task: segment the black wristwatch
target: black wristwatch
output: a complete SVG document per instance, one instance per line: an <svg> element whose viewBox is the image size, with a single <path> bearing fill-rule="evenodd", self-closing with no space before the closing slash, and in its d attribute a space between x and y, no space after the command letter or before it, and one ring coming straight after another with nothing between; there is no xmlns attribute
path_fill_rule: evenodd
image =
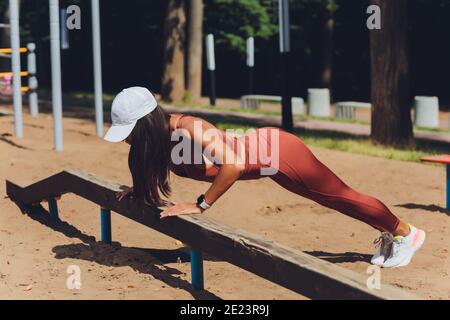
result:
<svg viewBox="0 0 450 320"><path fill-rule="evenodd" d="M212 206L206 203L204 194L203 194L201 195L197 198L197 206L205 210L209 209Z"/></svg>

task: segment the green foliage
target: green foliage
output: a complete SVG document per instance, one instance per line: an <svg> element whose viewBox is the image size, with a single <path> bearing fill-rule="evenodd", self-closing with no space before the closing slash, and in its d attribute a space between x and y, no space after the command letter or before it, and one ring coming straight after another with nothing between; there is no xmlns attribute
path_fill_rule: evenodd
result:
<svg viewBox="0 0 450 320"><path fill-rule="evenodd" d="M192 93L190 91L186 90L184 93L182 100L184 102L182 103L189 104L193 102Z"/></svg>
<svg viewBox="0 0 450 320"><path fill-rule="evenodd" d="M370 99L370 69L369 34L366 25L368 0L290 0L291 59L289 82L294 96L305 96L307 87L316 86L323 61L323 39L324 23L333 15L334 20L333 43L333 100L357 100L366 101ZM216 58L220 65L217 69L217 96L236 97L244 94L247 87L247 71L245 67L245 41L248 36L255 36L256 59L254 85L257 93L279 94L280 84L278 53L278 0L203 0L205 7L204 33L214 33L216 41ZM159 90L163 64L164 22L167 0L103 0L101 4L101 20L104 89L114 93L125 86L138 84L151 87L155 91ZM408 0L409 32L413 94L439 95L442 108L449 108L450 97L447 80L450 69L450 50L448 20L450 16L450 0ZM65 90L91 90L93 86L92 80L91 33L90 0L60 0L61 8L75 3L81 7L82 30L69 31L70 49L62 52L63 80ZM40 86L50 86L50 54L48 0L20 0L21 45L33 40L37 45ZM3 15L9 0L0 0L0 22L5 22ZM205 79L206 67L202 73ZM5 39L6 46L10 39Z"/></svg>
<svg viewBox="0 0 450 320"><path fill-rule="evenodd" d="M276 21L274 22L270 14L272 1L244 0L210 0L205 5L205 33L211 33L215 35L216 44L240 52L244 54L246 50L246 39L251 36L262 39L267 39L274 35L277 31Z"/></svg>
<svg viewBox="0 0 450 320"><path fill-rule="evenodd" d="M336 11L338 8L338 6L335 0L324 0L325 3L324 4L327 11L332 12Z"/></svg>

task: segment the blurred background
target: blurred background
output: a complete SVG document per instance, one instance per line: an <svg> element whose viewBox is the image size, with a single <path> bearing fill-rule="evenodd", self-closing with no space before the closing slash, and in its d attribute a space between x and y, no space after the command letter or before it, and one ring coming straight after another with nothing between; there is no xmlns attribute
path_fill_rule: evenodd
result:
<svg viewBox="0 0 450 320"><path fill-rule="evenodd" d="M333 100L370 100L370 64L369 31L366 27L368 0L292 0L290 4L291 53L289 59L289 90L293 96L305 96L308 87L330 87ZM217 93L219 97L237 98L247 93L246 39L252 35L255 39L254 91L263 94L280 94L278 19L278 1L266 0L204 0L203 34L212 33L215 38ZM101 2L101 28L103 79L104 92L114 93L123 88L132 85L146 86L157 92L161 92L161 81L164 63L165 21L168 16L168 0L109 0ZM449 109L450 93L448 86L448 75L450 71L450 29L447 24L450 13L450 0L407 0L411 92L415 95L439 95L441 109ZM81 29L69 32L70 48L62 51L62 71L63 88L65 92L92 91L93 84L92 69L91 13L89 0L60 0L61 7L77 4L81 9ZM39 83L41 88L50 87L50 57L48 0L21 0L21 43L36 42L38 55ZM0 21L8 21L8 0L0 0ZM208 69L202 68L202 95L208 95ZM8 29L0 29L0 47L9 47ZM181 4L171 10L182 10L187 21L189 16L189 6ZM188 29L183 47L185 60L187 55ZM0 59L0 63L8 64L3 70L9 68L9 61Z"/></svg>

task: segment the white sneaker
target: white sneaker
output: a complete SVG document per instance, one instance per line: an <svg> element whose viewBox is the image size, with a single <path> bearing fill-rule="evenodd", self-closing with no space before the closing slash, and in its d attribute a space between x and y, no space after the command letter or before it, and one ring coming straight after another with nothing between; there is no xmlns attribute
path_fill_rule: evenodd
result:
<svg viewBox="0 0 450 320"><path fill-rule="evenodd" d="M393 268L405 266L409 264L416 251L418 251L421 247L425 241L426 235L424 231L418 229L411 225L409 225L410 229L409 235L405 237L399 236L394 236L393 241L392 251L385 261L382 266L385 268Z"/></svg>
<svg viewBox="0 0 450 320"><path fill-rule="evenodd" d="M375 239L374 243L378 249L377 251L371 259L371 263L378 266L382 266L389 256L391 255L394 238L393 235L387 232L383 232L379 238Z"/></svg>

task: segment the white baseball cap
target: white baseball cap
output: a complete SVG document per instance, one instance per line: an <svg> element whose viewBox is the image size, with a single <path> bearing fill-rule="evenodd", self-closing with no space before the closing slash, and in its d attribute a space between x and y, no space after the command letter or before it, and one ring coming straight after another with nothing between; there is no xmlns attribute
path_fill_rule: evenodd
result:
<svg viewBox="0 0 450 320"><path fill-rule="evenodd" d="M132 131L137 121L152 112L157 106L156 100L149 90L143 87L131 87L121 91L114 99L112 104L111 113L112 125L104 137L104 140L112 142L119 142L125 140Z"/></svg>

